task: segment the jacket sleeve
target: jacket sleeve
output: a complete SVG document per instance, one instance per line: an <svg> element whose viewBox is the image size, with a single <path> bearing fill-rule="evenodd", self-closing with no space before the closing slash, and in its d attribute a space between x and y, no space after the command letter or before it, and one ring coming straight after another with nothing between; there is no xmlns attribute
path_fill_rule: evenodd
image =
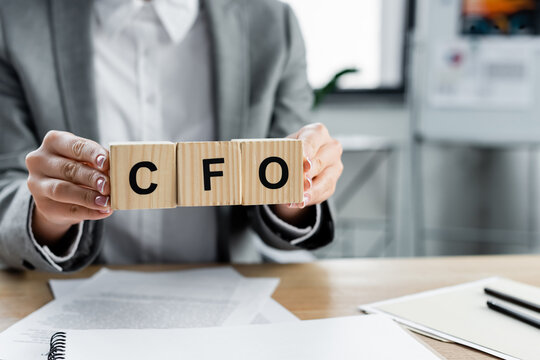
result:
<svg viewBox="0 0 540 360"><path fill-rule="evenodd" d="M73 271L81 268L92 262L98 251L101 226L95 222L85 222L82 231L82 235L76 256L64 264L56 264L48 259L46 253L43 248L37 246L30 233L31 214L33 207L32 197L26 183L28 174L25 163L25 158L28 153L39 147L43 134L38 134L26 94L21 83L19 75L10 62L4 39L4 34L0 31L0 261L12 268L25 269L35 269L52 272ZM70 231L67 236L76 236L76 232Z"/></svg>
<svg viewBox="0 0 540 360"><path fill-rule="evenodd" d="M268 136L272 138L283 137L295 132L308 123L313 102L313 92L309 84L307 77L306 55L304 43L298 22L289 5L283 4L283 10L285 14L285 33L288 55L278 86L275 99L272 122ZM327 201L319 206L313 206L311 226L305 231L280 222L271 214L267 208L261 206L253 207L248 210L253 227L258 234L265 243L275 248L295 250L302 249L314 249L326 245L334 239L334 226L331 208Z"/></svg>

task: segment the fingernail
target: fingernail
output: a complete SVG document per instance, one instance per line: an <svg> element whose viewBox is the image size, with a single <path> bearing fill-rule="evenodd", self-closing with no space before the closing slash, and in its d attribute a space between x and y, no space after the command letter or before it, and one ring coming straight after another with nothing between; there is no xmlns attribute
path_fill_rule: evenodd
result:
<svg viewBox="0 0 540 360"><path fill-rule="evenodd" d="M291 203L287 206L290 208L294 208L294 204L292 203Z"/></svg>
<svg viewBox="0 0 540 360"><path fill-rule="evenodd" d="M97 179L97 188L100 193L103 193L104 191L105 184L106 182L105 178L101 177Z"/></svg>
<svg viewBox="0 0 540 360"><path fill-rule="evenodd" d="M107 196L96 196L95 200L95 204L99 206L106 207L107 207L109 199L109 197Z"/></svg>
<svg viewBox="0 0 540 360"><path fill-rule="evenodd" d="M308 172L310 171L312 167L312 163L309 157L306 157L306 162L304 164L304 172Z"/></svg>
<svg viewBox="0 0 540 360"><path fill-rule="evenodd" d="M312 181L310 177L306 177L306 180L308 184L308 186L306 186L305 182L304 185L304 190L306 191L311 189L312 185Z"/></svg>
<svg viewBox="0 0 540 360"><path fill-rule="evenodd" d="M110 209L106 209L104 210L99 210L100 213L104 214L108 214L112 211Z"/></svg>
<svg viewBox="0 0 540 360"><path fill-rule="evenodd" d="M306 192L305 194L304 192L303 207L304 207L308 205L309 204L311 200L311 196L310 194Z"/></svg>
<svg viewBox="0 0 540 360"><path fill-rule="evenodd" d="M101 169L102 168L106 158L104 155L99 155L96 160L97 167Z"/></svg>

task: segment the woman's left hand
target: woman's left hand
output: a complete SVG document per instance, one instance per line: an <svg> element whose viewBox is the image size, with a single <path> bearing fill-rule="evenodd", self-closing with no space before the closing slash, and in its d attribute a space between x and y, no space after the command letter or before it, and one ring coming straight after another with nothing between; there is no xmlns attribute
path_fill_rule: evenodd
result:
<svg viewBox="0 0 540 360"><path fill-rule="evenodd" d="M323 124L315 123L303 127L295 133L288 136L288 138L303 140L304 156L304 172L305 176L304 189L304 200L301 204L278 205L274 208L277 214L286 221L290 220L298 214L298 210L310 205L320 204L328 199L335 191L337 182L343 170L343 164L341 160L342 148L340 142L330 136L328 130Z"/></svg>

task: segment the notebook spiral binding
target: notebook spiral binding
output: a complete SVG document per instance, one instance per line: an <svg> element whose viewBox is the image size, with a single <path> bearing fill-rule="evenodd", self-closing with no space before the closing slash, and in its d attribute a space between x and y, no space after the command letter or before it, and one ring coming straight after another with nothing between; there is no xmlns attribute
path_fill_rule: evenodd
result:
<svg viewBox="0 0 540 360"><path fill-rule="evenodd" d="M66 350L66 332L57 332L51 337L50 344L50 348L47 359L50 360L66 360L65 348Z"/></svg>

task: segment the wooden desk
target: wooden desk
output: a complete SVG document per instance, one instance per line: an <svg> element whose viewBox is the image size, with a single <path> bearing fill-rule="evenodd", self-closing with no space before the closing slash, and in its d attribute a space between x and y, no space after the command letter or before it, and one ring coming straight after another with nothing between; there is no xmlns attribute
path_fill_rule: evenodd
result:
<svg viewBox="0 0 540 360"><path fill-rule="evenodd" d="M253 277L261 276L280 277L281 282L273 297L301 319L314 319L358 314L357 305L435 288L457 284L496 275L503 276L540 287L540 256L487 256L482 257L427 258L411 259L359 259L323 261L306 264L279 265L273 264L235 266L243 275ZM98 267L91 267L75 275L62 276L30 272L20 272L0 271L0 331L37 309L52 299L46 280L53 278L65 278L88 277L98 270ZM446 359L493 359L483 354L454 344L441 342L417 335L423 341ZM144 270L150 271L180 269L195 266L148 266L117 267L112 268Z"/></svg>

